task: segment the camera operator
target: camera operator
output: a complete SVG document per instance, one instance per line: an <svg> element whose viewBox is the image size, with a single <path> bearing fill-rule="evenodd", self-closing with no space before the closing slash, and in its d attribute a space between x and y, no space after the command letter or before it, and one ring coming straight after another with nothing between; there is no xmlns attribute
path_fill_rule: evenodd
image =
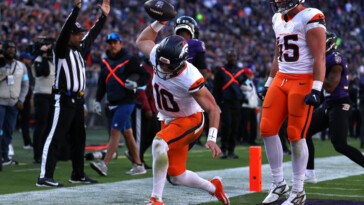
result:
<svg viewBox="0 0 364 205"><path fill-rule="evenodd" d="M42 155L43 145L47 137L45 132L50 111L53 104L52 91L52 86L54 82L55 76L55 68L53 62L53 56L52 49L53 45L52 41L45 40L43 43L40 43L40 48L36 48L36 57L32 66L32 72L35 77L35 84L33 93L34 97L35 115L36 125L34 130L33 141L34 159L34 163L41 163L41 159Z"/></svg>
<svg viewBox="0 0 364 205"><path fill-rule="evenodd" d="M17 162L9 158L8 152L9 150L9 144L11 144L12 136L15 127L18 111L23 109L23 103L29 88L29 79L26 66L22 62L15 60L16 48L15 43L9 40L3 44L3 52L4 58L1 62L0 69L0 128L2 131L2 139L1 144L2 154L3 160L2 165L16 165Z"/></svg>

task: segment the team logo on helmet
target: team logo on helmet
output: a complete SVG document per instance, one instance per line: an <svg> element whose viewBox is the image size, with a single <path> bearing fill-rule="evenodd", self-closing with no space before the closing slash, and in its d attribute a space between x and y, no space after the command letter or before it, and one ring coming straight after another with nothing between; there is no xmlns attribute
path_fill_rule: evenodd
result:
<svg viewBox="0 0 364 205"><path fill-rule="evenodd" d="M81 26L77 21L76 24L77 28L81 28Z"/></svg>
<svg viewBox="0 0 364 205"><path fill-rule="evenodd" d="M162 8L164 4L164 2L163 1L159 1L154 5L158 8Z"/></svg>
<svg viewBox="0 0 364 205"><path fill-rule="evenodd" d="M342 58L339 56L335 56L335 59L336 63L340 64L342 62Z"/></svg>
<svg viewBox="0 0 364 205"><path fill-rule="evenodd" d="M188 55L188 45L186 41L183 41L183 47L179 56L179 58L181 58L182 59L187 53Z"/></svg>
<svg viewBox="0 0 364 205"><path fill-rule="evenodd" d="M160 57L159 60L160 61L165 64L170 64L170 60L163 57Z"/></svg>

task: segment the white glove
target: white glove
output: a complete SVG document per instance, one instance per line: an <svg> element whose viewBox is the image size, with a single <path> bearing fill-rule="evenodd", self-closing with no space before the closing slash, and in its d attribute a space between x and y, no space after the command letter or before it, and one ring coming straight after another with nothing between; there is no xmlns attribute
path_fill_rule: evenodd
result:
<svg viewBox="0 0 364 205"><path fill-rule="evenodd" d="M138 86L136 82L131 80L127 79L125 84L125 88L131 90L136 91L137 86Z"/></svg>
<svg viewBox="0 0 364 205"><path fill-rule="evenodd" d="M101 103L96 101L95 100L94 107L94 112L99 115L101 115Z"/></svg>

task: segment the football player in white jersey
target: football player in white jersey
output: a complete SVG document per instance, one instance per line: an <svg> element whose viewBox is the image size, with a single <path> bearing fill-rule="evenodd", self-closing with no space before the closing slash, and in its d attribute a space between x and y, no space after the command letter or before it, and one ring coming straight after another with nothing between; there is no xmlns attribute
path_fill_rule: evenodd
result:
<svg viewBox="0 0 364 205"><path fill-rule="evenodd" d="M321 91L325 74L325 60L326 36L325 19L324 15L320 10L313 8L305 8L302 4L305 0L270 0L271 4L275 12L272 21L276 39L276 46L275 53L269 78L266 83L264 88L259 94L260 98L264 100L263 105L262 118L260 127L265 146L267 157L270 165L273 178L273 183L267 197L264 199L263 204L269 204L277 201L279 197L289 192L289 188L283 176L283 153L278 131L285 119L288 117L287 135L291 145L292 153L293 185L288 199L282 204L287 205L300 205L305 203L306 197L303 185L305 174L305 169L308 159L308 150L306 142L306 133L310 123L313 108L319 105L320 101Z"/></svg>
<svg viewBox="0 0 364 205"><path fill-rule="evenodd" d="M165 22L160 22L156 21L143 30L136 41L136 45L143 54L148 57L153 66L154 72L152 84L154 88L153 92L156 105L159 112L158 116L162 123L161 130L156 136L153 141L152 147L153 163L153 191L148 204L160 205L163 204L162 196L167 174L171 177L171 182L174 184L203 189L215 196L224 204L229 204L229 198L225 195L220 178L216 177L209 181L201 178L195 173L186 169L186 163L188 151L188 145L197 139L203 130L204 122L204 118L203 111L207 112L210 123L207 141L205 147L212 150L212 155L215 159L220 155L221 151L216 143L217 129L219 125L220 113L212 94L204 87L204 79L196 67L187 61L188 51L188 45L183 37L176 35L169 36L162 40L159 44L155 44L155 40L158 32L163 28Z"/></svg>

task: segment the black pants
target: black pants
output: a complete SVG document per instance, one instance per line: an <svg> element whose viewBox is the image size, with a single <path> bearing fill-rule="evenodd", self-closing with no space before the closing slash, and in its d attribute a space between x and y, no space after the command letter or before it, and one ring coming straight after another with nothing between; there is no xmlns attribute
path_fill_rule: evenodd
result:
<svg viewBox="0 0 364 205"><path fill-rule="evenodd" d="M33 142L34 160L37 161L41 161L43 146L46 139L48 133L46 133L47 126L49 121L51 121L51 109L54 103L54 99L52 95L50 94L34 94L35 117L36 122L33 137Z"/></svg>
<svg viewBox="0 0 364 205"><path fill-rule="evenodd" d="M360 111L356 108L354 110L353 108L349 119L349 131L350 137L357 138L359 138L360 135L361 121ZM354 128L355 126L355 130L354 132ZM356 124L356 126L353 125Z"/></svg>
<svg viewBox="0 0 364 205"><path fill-rule="evenodd" d="M30 89L27 95L23 104L23 110L19 111L18 117L20 126L22 133L24 145L32 145L32 144L29 131L30 110L30 99L32 94L30 93L32 92Z"/></svg>
<svg viewBox="0 0 364 205"><path fill-rule="evenodd" d="M254 108L248 108L244 107L242 108L241 109L241 113L240 118L241 120L240 137L238 140L240 141L242 136L243 142L246 142L250 144L254 144L257 136L257 118L256 109ZM248 123L250 122L249 130L251 130L248 133Z"/></svg>
<svg viewBox="0 0 364 205"><path fill-rule="evenodd" d="M156 115L153 115L152 119L147 117L140 107L136 107L132 115L133 128L133 132L136 139L136 142L138 149L140 159L144 164L144 154L147 149L151 146L154 138L161 128L161 124L158 119Z"/></svg>
<svg viewBox="0 0 364 205"><path fill-rule="evenodd" d="M334 147L336 151L346 156L356 163L363 167L364 167L364 157L359 150L347 144L348 122L350 114L350 109L346 106L351 104L349 98L343 98L341 99L314 110L310 126L307 132L307 143L309 151L309 158L308 162L307 169L314 169L314 152L315 154L314 146L312 140L312 135L323 130L324 129L329 128L329 136Z"/></svg>
<svg viewBox="0 0 364 205"><path fill-rule="evenodd" d="M47 138L44 144L40 178L46 177L47 178L53 178L54 173L57 160L57 156L58 144L62 144L69 141L71 145L72 173L72 178L80 178L84 177L84 153L86 137L84 123L84 106L83 108L84 101L83 97L79 98L65 95L55 94L55 102L52 113L52 118L49 122L49 126Z"/></svg>
<svg viewBox="0 0 364 205"><path fill-rule="evenodd" d="M359 107L361 119L361 130L360 137L361 145L364 146L364 101L360 103Z"/></svg>
<svg viewBox="0 0 364 205"><path fill-rule="evenodd" d="M235 139L237 138L238 132L239 123L240 107L241 106L240 101L236 100L237 101L224 101L222 105L222 129L221 148L222 152L234 153L235 146L236 144Z"/></svg>

